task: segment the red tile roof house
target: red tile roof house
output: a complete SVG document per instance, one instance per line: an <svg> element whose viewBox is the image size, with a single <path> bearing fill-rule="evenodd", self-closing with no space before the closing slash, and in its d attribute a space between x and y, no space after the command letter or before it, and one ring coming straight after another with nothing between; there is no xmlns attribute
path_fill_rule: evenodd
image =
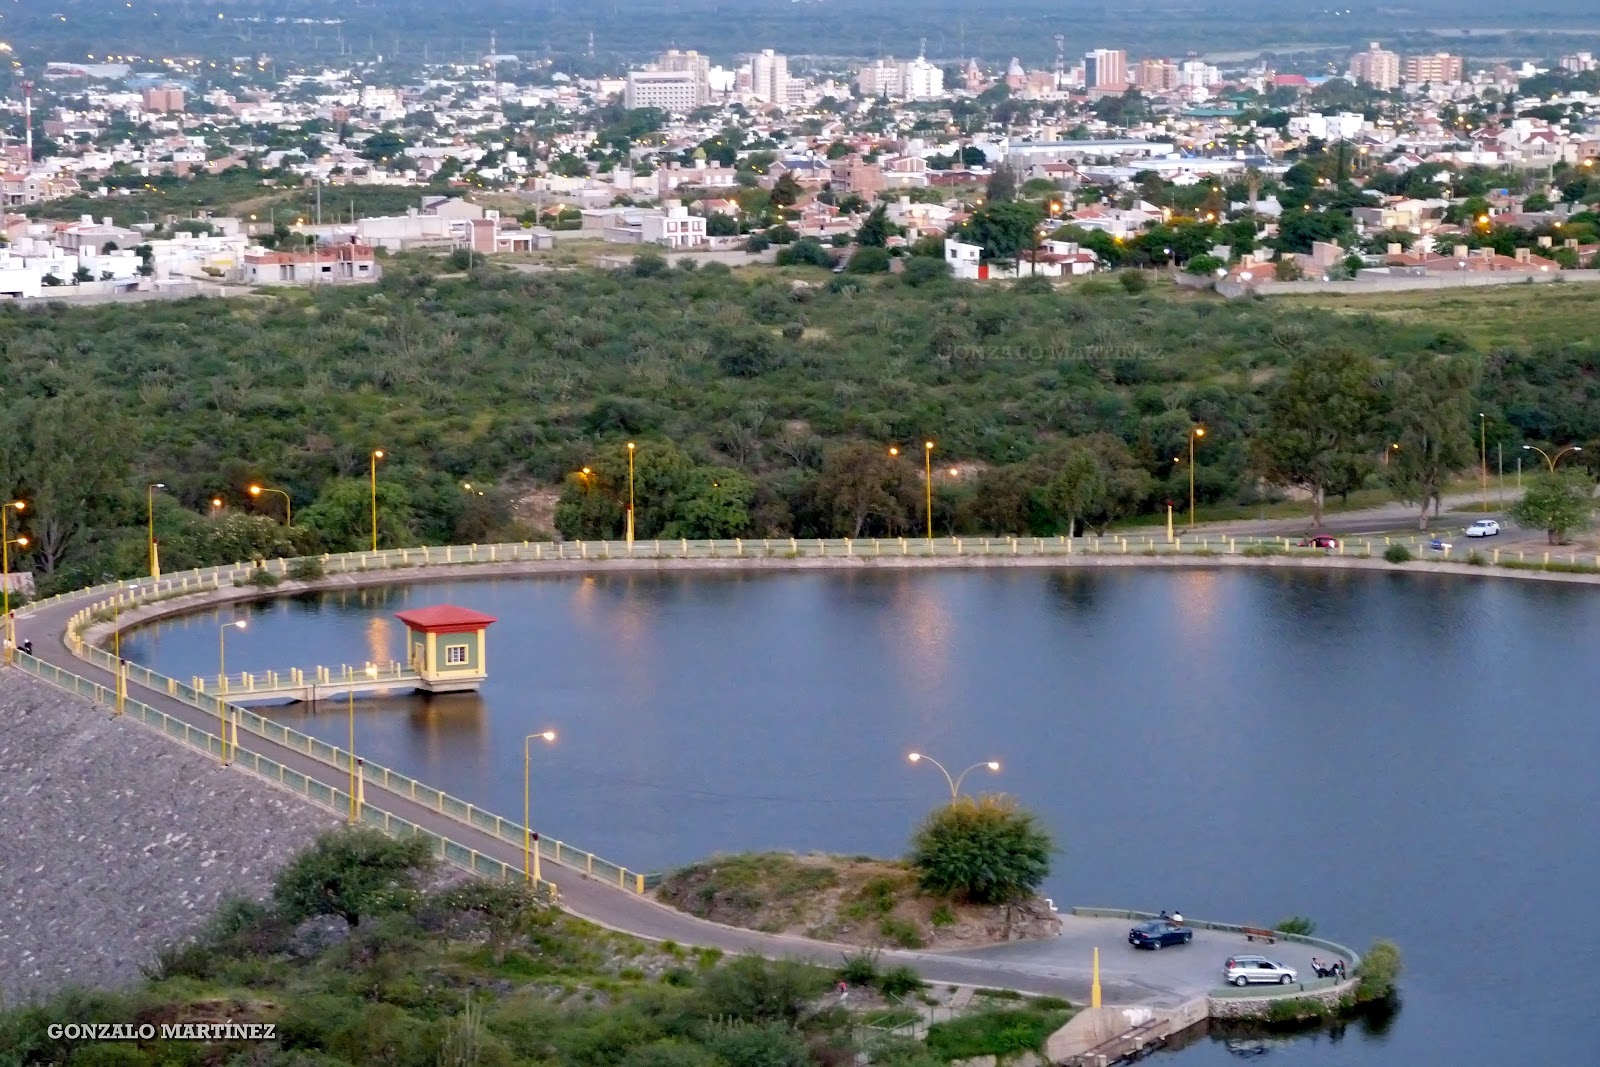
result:
<svg viewBox="0 0 1600 1067"><path fill-rule="evenodd" d="M1476 272L1510 272L1527 274L1558 273L1562 269L1557 261L1534 255L1531 249L1517 249L1514 256L1500 255L1490 248L1469 249L1463 245L1456 245L1449 255L1433 253L1414 254L1390 251L1385 257L1385 262L1389 267L1416 272L1439 273Z"/></svg>

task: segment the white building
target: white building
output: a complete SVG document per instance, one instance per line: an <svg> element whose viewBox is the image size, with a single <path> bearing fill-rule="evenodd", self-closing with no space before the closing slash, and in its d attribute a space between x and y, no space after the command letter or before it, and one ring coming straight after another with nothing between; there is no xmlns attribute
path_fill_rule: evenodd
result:
<svg viewBox="0 0 1600 1067"><path fill-rule="evenodd" d="M773 49L765 49L750 58L751 93L759 100L786 106L790 98L790 81L787 56L776 54Z"/></svg>
<svg viewBox="0 0 1600 1067"><path fill-rule="evenodd" d="M917 59L907 62L897 61L892 57L883 58L858 69L857 83L859 91L863 97L886 96L892 99L921 100L936 99L944 94L944 82L942 69L930 63L920 55Z"/></svg>
<svg viewBox="0 0 1600 1067"><path fill-rule="evenodd" d="M1292 136L1303 138L1314 138L1329 142L1353 138L1359 134L1365 123L1364 117L1359 114L1343 112L1332 115L1314 114L1290 116L1285 131Z"/></svg>
<svg viewBox="0 0 1600 1067"><path fill-rule="evenodd" d="M973 280L981 276L981 261L982 246L963 242L947 237L944 244L945 260L955 278Z"/></svg>
<svg viewBox="0 0 1600 1067"><path fill-rule="evenodd" d="M695 247L704 244L707 238L707 221L705 217L688 213L688 208L676 201L668 201L664 212L644 214L640 220L640 240L646 244L656 244L675 249Z"/></svg>
<svg viewBox="0 0 1600 1067"><path fill-rule="evenodd" d="M629 110L650 107L681 114L691 111L705 103L702 90L705 84L693 71L628 71L623 106Z"/></svg>

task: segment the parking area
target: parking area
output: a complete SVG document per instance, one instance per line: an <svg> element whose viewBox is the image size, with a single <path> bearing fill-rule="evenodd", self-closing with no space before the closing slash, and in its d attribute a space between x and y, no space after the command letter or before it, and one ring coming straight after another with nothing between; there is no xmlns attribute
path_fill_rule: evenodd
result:
<svg viewBox="0 0 1600 1067"><path fill-rule="evenodd" d="M1021 941L947 954L980 959L1039 974L1081 980L1086 993L1091 982L1094 948L1099 947L1103 998L1107 1004L1144 1004L1154 1007L1173 1007L1224 987L1223 966L1229 956L1255 953L1295 969L1303 981L1315 980L1310 957L1326 958L1327 954L1305 945L1280 941L1271 945L1248 941L1241 934L1196 929L1192 943L1155 950L1137 949L1127 943L1130 920L1091 918L1063 915L1061 936L1049 940ZM1278 989L1274 986L1259 986L1264 992Z"/></svg>

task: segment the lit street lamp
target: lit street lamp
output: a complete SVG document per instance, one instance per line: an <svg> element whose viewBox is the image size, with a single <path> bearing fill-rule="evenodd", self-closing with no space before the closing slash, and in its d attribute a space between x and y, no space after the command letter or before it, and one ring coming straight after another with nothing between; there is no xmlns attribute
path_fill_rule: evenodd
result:
<svg viewBox="0 0 1600 1067"><path fill-rule="evenodd" d="M248 487L250 495L257 498L263 494L274 494L284 497L286 510L286 527L292 528L292 500L287 492L262 486L258 484L253 484Z"/></svg>
<svg viewBox="0 0 1600 1067"><path fill-rule="evenodd" d="M372 536L372 551L377 553L379 533L376 491L376 463L385 457L385 452L380 449L373 451L370 456L371 512Z"/></svg>
<svg viewBox="0 0 1600 1067"><path fill-rule="evenodd" d="M935 446L933 441L929 440L925 442L925 482L927 525L927 537L931 543L933 536L933 529L931 505L931 488L932 484L931 465L931 456Z"/></svg>
<svg viewBox="0 0 1600 1067"><path fill-rule="evenodd" d="M924 760L938 768L945 777L950 789L952 805L958 799L961 784L969 772L980 768L986 768L992 772L999 772L1001 764L997 761L984 761L972 765L953 778L948 770L938 761L932 757L918 752L911 752L907 757L910 762L918 763Z"/></svg>
<svg viewBox="0 0 1600 1067"><path fill-rule="evenodd" d="M25 536L10 539L6 526L10 511L24 511L27 504L20 500L12 500L0 505L0 597L4 597L0 612L4 618L4 660L8 665L12 659L12 650L15 643L14 624L9 603L9 547L13 544L25 549L30 540Z"/></svg>
<svg viewBox="0 0 1600 1067"><path fill-rule="evenodd" d="M540 876L538 851L532 847L533 837L530 826L531 742L536 739L541 739L547 742L554 742L557 736L553 730L547 730L542 732L526 735L524 749L524 876L536 889Z"/></svg>
<svg viewBox="0 0 1600 1067"><path fill-rule="evenodd" d="M1205 437L1205 427L1194 427L1189 436L1189 476L1190 518L1189 525L1192 530L1196 525L1195 461L1195 446L1197 439Z"/></svg>
<svg viewBox="0 0 1600 1067"><path fill-rule="evenodd" d="M1554 475L1558 461L1570 452L1579 452L1583 450L1581 446L1571 445L1561 448L1552 455L1541 448L1530 444L1523 444L1523 450L1532 450L1538 452L1544 459L1550 472Z"/></svg>

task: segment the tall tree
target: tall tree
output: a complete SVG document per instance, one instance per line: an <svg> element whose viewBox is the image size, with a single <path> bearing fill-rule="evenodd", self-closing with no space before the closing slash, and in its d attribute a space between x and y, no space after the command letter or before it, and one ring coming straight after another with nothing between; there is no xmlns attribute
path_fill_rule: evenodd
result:
<svg viewBox="0 0 1600 1067"><path fill-rule="evenodd" d="M1391 438L1381 443L1386 452L1384 477L1400 502L1419 506L1418 529L1426 528L1429 503L1439 512L1443 489L1450 476L1475 459L1470 427L1470 403L1474 381L1472 366L1464 359L1428 359L1400 369L1394 374L1390 407Z"/></svg>
<svg viewBox="0 0 1600 1067"><path fill-rule="evenodd" d="M992 171L987 180L985 190L985 201L991 204L1000 204L1015 200L1018 186L1016 173L1009 165L1001 163Z"/></svg>
<svg viewBox="0 0 1600 1067"><path fill-rule="evenodd" d="M1099 458L1093 450L1081 443L1073 443L1060 459L1054 474L1046 484L1045 497L1053 514L1062 522L1067 536L1075 536L1079 520L1101 508L1106 500L1106 479Z"/></svg>
<svg viewBox="0 0 1600 1067"><path fill-rule="evenodd" d="M857 232L856 237L857 243L864 247L872 246L883 247L887 244L887 239L898 232L898 228L887 218L886 205L878 204L868 215Z"/></svg>
<svg viewBox="0 0 1600 1067"><path fill-rule="evenodd" d="M903 457L892 457L883 449L864 443L852 443L838 447L829 453L812 488L817 510L828 518L832 532L854 538L875 530L890 534L908 527L919 492L910 465Z"/></svg>
<svg viewBox="0 0 1600 1067"><path fill-rule="evenodd" d="M1269 399L1267 416L1260 434L1253 443L1254 457L1261 474L1270 484L1300 489L1308 495L1312 509L1312 527L1321 527L1327 494L1346 494L1358 486L1371 466L1374 429L1380 422L1380 395L1375 361L1369 356L1340 350L1324 353L1306 353L1297 357Z"/></svg>
<svg viewBox="0 0 1600 1067"><path fill-rule="evenodd" d="M1562 544L1568 532L1589 527L1595 510L1594 485L1586 476L1560 473L1537 476L1523 496L1510 510L1512 519L1525 528L1546 530L1549 545Z"/></svg>
<svg viewBox="0 0 1600 1067"><path fill-rule="evenodd" d="M965 227L965 239L982 246L984 260L1015 260L1021 252L1034 246L1037 227L1044 217L1042 207L1031 202L988 202L975 211Z"/></svg>
<svg viewBox="0 0 1600 1067"><path fill-rule="evenodd" d="M28 500L32 557L39 570L48 575L56 570L80 542L91 540L99 533L116 524L119 490L125 485L129 462L127 447L129 436L113 408L98 396L73 396L63 394L38 402L27 415L21 459L13 475L21 494Z"/></svg>

